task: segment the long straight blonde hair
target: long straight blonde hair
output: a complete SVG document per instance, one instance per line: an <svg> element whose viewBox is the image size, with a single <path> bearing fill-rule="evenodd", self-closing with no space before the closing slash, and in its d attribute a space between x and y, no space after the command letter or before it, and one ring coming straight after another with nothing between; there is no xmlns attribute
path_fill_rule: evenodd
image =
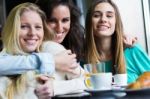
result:
<svg viewBox="0 0 150 99"><path fill-rule="evenodd" d="M111 41L112 45L111 51L112 57L112 63L113 61L112 67L113 67L112 71L114 74L119 73L124 73L126 72L124 56L123 51L123 27L119 11L116 5L110 0L94 0L93 3L89 9L87 13L86 19L85 30L86 28L85 41L85 59L87 63L91 63L95 64L96 63L101 61L99 60L101 60L99 55L100 53L98 51L94 37L93 29L92 18L93 12L97 4L98 5L100 3L109 3L114 8L115 12L116 20L116 24L114 34L112 36L112 43Z"/></svg>
<svg viewBox="0 0 150 99"><path fill-rule="evenodd" d="M26 55L29 53L24 52L20 45L19 38L19 33L21 25L21 23L20 18L22 14L26 11L33 11L37 13L38 13L41 18L43 23L44 35L44 40L52 40L54 36L54 35L47 26L46 19L46 17L43 11L39 9L39 7L32 3L22 3L12 9L7 19L2 32L2 39L4 48L6 52L7 53L15 55L19 54L22 55L22 54ZM9 99L13 99L15 94L22 93L26 88L27 77L26 72L25 74L9 76L11 82L8 87L6 91L6 95L8 98ZM42 41L37 48L36 51L37 52L41 51L40 50L40 47L42 43Z"/></svg>
<svg viewBox="0 0 150 99"><path fill-rule="evenodd" d="M9 16L8 16L3 29L2 34L2 39L3 45L6 50L7 53L14 54L27 54L25 51L24 53L20 45L19 38L19 33L21 24L20 20L20 16L26 11L32 10L33 11L37 12L40 16L43 22L44 32L44 40L52 40L54 36L54 34L48 27L46 22L46 18L45 14L41 9L40 11L39 7L32 3L25 3L21 4L13 8L10 13ZM36 51L39 51L40 49L40 47L41 46L37 47Z"/></svg>

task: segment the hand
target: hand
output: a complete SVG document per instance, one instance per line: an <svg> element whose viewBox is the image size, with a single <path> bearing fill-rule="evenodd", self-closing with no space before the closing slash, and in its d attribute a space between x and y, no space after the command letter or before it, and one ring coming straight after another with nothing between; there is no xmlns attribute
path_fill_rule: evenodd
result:
<svg viewBox="0 0 150 99"><path fill-rule="evenodd" d="M78 67L77 59L76 58L76 54L72 54L70 50L66 50L64 51L63 51L59 53L54 56L56 68L57 70L70 73L73 73L74 69Z"/></svg>
<svg viewBox="0 0 150 99"><path fill-rule="evenodd" d="M54 94L53 89L53 85L52 81L53 83L53 79L45 76L39 76L37 79L37 81L41 82L40 83L35 90L35 94L37 95L38 99L51 99L51 98Z"/></svg>
<svg viewBox="0 0 150 99"><path fill-rule="evenodd" d="M72 71L73 73L72 74L68 73L70 74L67 73L67 77L70 81L72 79L81 77L85 75L85 71L78 63L78 67Z"/></svg>
<svg viewBox="0 0 150 99"><path fill-rule="evenodd" d="M125 47L132 47L137 41L137 37L133 37L125 35L124 34L123 40Z"/></svg>

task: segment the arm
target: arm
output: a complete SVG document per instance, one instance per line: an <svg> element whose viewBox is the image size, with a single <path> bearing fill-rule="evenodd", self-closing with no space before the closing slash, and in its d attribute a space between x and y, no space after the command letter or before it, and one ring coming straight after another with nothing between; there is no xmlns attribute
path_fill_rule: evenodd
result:
<svg viewBox="0 0 150 99"><path fill-rule="evenodd" d="M83 92L86 88L87 90L87 88L84 82L84 77L80 78L76 78L71 80L62 81L54 80L53 84L54 86L54 96L63 94L74 93Z"/></svg>
<svg viewBox="0 0 150 99"><path fill-rule="evenodd" d="M53 56L54 54L55 64L56 62L55 66L56 64L56 70L58 70L64 72L68 72L73 73L74 70L72 70L78 67L78 65L76 61L76 56L75 54L71 54L73 53L69 50L66 50L62 45L55 42L49 41L45 42L42 44L42 52L47 52L52 54Z"/></svg>
<svg viewBox="0 0 150 99"><path fill-rule="evenodd" d="M66 73L67 79L71 80L72 79L77 78L84 77L85 73L85 71L79 64L78 67L72 70L72 73Z"/></svg>
<svg viewBox="0 0 150 99"><path fill-rule="evenodd" d="M53 58L51 54L47 53L33 53L29 55L12 55L1 53L0 56L0 75L7 75L20 74L24 72L29 70L33 70L38 69L40 73L44 73L51 74L54 72L55 68L55 66Z"/></svg>
<svg viewBox="0 0 150 99"><path fill-rule="evenodd" d="M142 74L147 71L150 71L150 58L147 54L141 47L140 45L136 44L136 45L130 48L127 48L125 51L125 56L127 68L128 78L128 83L132 83L133 82Z"/></svg>
<svg viewBox="0 0 150 99"><path fill-rule="evenodd" d="M35 91L37 96L40 98L38 99L43 99L43 97L47 99L48 99L52 96L55 95L53 96L59 95L72 93L76 93L83 92L86 88L87 90L87 88L84 82L84 77L80 78L76 78L71 80L65 80L61 81L55 80L53 82L53 88L52 85L51 84L47 84L47 82L43 85L42 85L35 89L37 90ZM53 92L52 90L53 89Z"/></svg>

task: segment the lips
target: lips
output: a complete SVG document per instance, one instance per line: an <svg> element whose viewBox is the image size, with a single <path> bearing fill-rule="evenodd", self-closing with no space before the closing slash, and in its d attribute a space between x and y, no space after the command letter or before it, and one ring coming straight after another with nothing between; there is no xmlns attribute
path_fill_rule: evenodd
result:
<svg viewBox="0 0 150 99"><path fill-rule="evenodd" d="M35 39L25 39L25 42L29 45L33 45L39 40Z"/></svg>
<svg viewBox="0 0 150 99"><path fill-rule="evenodd" d="M60 38L58 37L62 37L63 33L58 33L57 32L56 37Z"/></svg>
<svg viewBox="0 0 150 99"><path fill-rule="evenodd" d="M54 41L58 43L61 43L63 40L65 33L57 33L55 38Z"/></svg>
<svg viewBox="0 0 150 99"><path fill-rule="evenodd" d="M109 26L104 25L101 25L97 26L97 29L101 31L104 31L110 28Z"/></svg>

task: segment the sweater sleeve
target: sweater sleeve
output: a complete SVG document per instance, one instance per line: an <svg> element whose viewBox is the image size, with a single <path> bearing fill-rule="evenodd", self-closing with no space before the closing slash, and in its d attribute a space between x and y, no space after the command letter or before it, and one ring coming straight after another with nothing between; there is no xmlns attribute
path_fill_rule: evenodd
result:
<svg viewBox="0 0 150 99"><path fill-rule="evenodd" d="M40 72L41 73L45 73L50 75L54 72L55 68L55 66L53 58L51 54L47 53L33 53L29 55L12 55L1 53L0 56L0 75L6 75L21 74L29 70L36 70Z"/></svg>
<svg viewBox="0 0 150 99"><path fill-rule="evenodd" d="M53 82L54 86L54 94L55 96L58 95L66 94L71 93L77 93L82 92L86 89L88 88L86 87L84 81L84 77L79 77L81 78L77 78L70 80L61 80L63 81L58 80L54 80L54 84Z"/></svg>
<svg viewBox="0 0 150 99"><path fill-rule="evenodd" d="M147 71L150 71L150 58L147 54L141 47L139 44L136 44L135 46L131 48L127 48L125 51L125 56L127 69L128 77L128 83L134 82L140 75Z"/></svg>

